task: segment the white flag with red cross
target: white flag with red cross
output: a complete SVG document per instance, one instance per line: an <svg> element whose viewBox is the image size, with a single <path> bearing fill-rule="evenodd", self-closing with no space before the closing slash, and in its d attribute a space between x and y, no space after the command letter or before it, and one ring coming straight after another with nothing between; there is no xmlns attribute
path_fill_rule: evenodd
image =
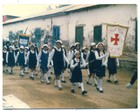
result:
<svg viewBox="0 0 140 111"><path fill-rule="evenodd" d="M126 37L128 29L128 27L119 25L112 25L108 24L107 27L107 47L111 57L119 57L123 54L123 50Z"/></svg>

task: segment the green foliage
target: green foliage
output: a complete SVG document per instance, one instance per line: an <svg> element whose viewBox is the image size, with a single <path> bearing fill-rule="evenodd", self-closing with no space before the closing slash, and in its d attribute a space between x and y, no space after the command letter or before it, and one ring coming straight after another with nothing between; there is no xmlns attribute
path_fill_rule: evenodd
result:
<svg viewBox="0 0 140 111"><path fill-rule="evenodd" d="M40 45L40 40L44 35L44 30L40 28L36 28L30 33L32 34L31 41L33 43Z"/></svg>
<svg viewBox="0 0 140 111"><path fill-rule="evenodd" d="M23 34L23 32L24 31L20 30L16 32L15 33L11 31L9 31L9 37L8 35L10 42L11 42L18 39L18 34L20 34L18 33Z"/></svg>

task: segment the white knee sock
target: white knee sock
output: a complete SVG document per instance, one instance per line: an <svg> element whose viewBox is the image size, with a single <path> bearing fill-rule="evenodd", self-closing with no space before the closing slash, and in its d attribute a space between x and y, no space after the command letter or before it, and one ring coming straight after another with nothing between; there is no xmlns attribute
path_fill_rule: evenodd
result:
<svg viewBox="0 0 140 111"><path fill-rule="evenodd" d="M93 80L94 78L94 82L97 86L97 80L94 76Z"/></svg>
<svg viewBox="0 0 140 111"><path fill-rule="evenodd" d="M79 81L78 83L78 87L81 87L81 83Z"/></svg>
<svg viewBox="0 0 140 111"><path fill-rule="evenodd" d="M64 78L64 73L61 74L62 80L62 81L66 80Z"/></svg>
<svg viewBox="0 0 140 111"><path fill-rule="evenodd" d="M33 77L34 77L34 72L32 70L30 76Z"/></svg>
<svg viewBox="0 0 140 111"><path fill-rule="evenodd" d="M102 79L98 79L98 86L99 90L103 90L102 86L103 80Z"/></svg>
<svg viewBox="0 0 140 111"><path fill-rule="evenodd" d="M57 80L55 78L54 82L54 86L57 86Z"/></svg>
<svg viewBox="0 0 140 111"><path fill-rule="evenodd" d="M49 68L48 73L48 77L50 77L50 74L51 72Z"/></svg>
<svg viewBox="0 0 140 111"><path fill-rule="evenodd" d="M88 76L88 81L90 84L90 78L92 78Z"/></svg>
<svg viewBox="0 0 140 111"><path fill-rule="evenodd" d="M46 82L49 82L48 78L48 74L47 73L45 74L44 75Z"/></svg>
<svg viewBox="0 0 140 111"><path fill-rule="evenodd" d="M25 72L27 72L28 68L26 66L25 68Z"/></svg>
<svg viewBox="0 0 140 111"><path fill-rule="evenodd" d="M110 78L111 74L108 74L108 80L110 80Z"/></svg>
<svg viewBox="0 0 140 111"><path fill-rule="evenodd" d="M84 91L84 87L83 83L81 83L81 87L82 93Z"/></svg>
<svg viewBox="0 0 140 111"><path fill-rule="evenodd" d="M74 90L74 83L72 83L72 85L71 89Z"/></svg>
<svg viewBox="0 0 140 111"><path fill-rule="evenodd" d="M58 86L59 88L63 86L61 86L61 81L59 80L57 80Z"/></svg>
<svg viewBox="0 0 140 111"><path fill-rule="evenodd" d="M24 75L23 70L21 70L21 75Z"/></svg>
<svg viewBox="0 0 140 111"><path fill-rule="evenodd" d="M8 72L11 73L12 68L11 67L7 68L9 69Z"/></svg>
<svg viewBox="0 0 140 111"><path fill-rule="evenodd" d="M116 74L112 75L114 81L116 81L117 80L115 75Z"/></svg>

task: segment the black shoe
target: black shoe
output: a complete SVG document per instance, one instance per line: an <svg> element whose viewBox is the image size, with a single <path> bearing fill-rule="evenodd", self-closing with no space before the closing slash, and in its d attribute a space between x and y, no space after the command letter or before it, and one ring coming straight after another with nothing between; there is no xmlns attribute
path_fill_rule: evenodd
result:
<svg viewBox="0 0 140 111"><path fill-rule="evenodd" d="M103 93L103 90L99 90L100 93Z"/></svg>
<svg viewBox="0 0 140 111"><path fill-rule="evenodd" d="M64 89L62 87L58 87L59 91L60 90Z"/></svg>
<svg viewBox="0 0 140 111"><path fill-rule="evenodd" d="M61 80L62 83L66 83L66 81L65 80Z"/></svg>
<svg viewBox="0 0 140 111"><path fill-rule="evenodd" d="M88 91L82 91L82 95L85 95L87 92Z"/></svg>
<svg viewBox="0 0 140 111"><path fill-rule="evenodd" d="M35 78L30 76L30 79L33 80L35 80L33 79Z"/></svg>
<svg viewBox="0 0 140 111"><path fill-rule="evenodd" d="M44 83L44 81L40 79L40 82L43 83Z"/></svg>
<svg viewBox="0 0 140 111"><path fill-rule="evenodd" d="M99 92L99 88L97 87L96 88Z"/></svg>
<svg viewBox="0 0 140 111"><path fill-rule="evenodd" d="M97 84L94 84L95 87L97 87Z"/></svg>
<svg viewBox="0 0 140 111"><path fill-rule="evenodd" d="M107 82L112 83L112 81L111 80L107 80Z"/></svg>
<svg viewBox="0 0 140 111"><path fill-rule="evenodd" d="M35 75L36 76L38 76L37 72Z"/></svg>
<svg viewBox="0 0 140 111"><path fill-rule="evenodd" d="M46 84L50 84L50 81L49 81L47 82L46 83Z"/></svg>
<svg viewBox="0 0 140 111"><path fill-rule="evenodd" d="M88 85L92 85L92 83L88 82L87 83Z"/></svg>
<svg viewBox="0 0 140 111"><path fill-rule="evenodd" d="M117 80L113 82L116 84L118 84L120 82Z"/></svg>
<svg viewBox="0 0 140 111"><path fill-rule="evenodd" d="M72 88L71 93L75 93L75 90L73 89Z"/></svg>
<svg viewBox="0 0 140 111"><path fill-rule="evenodd" d="M24 75L23 74L19 74L19 76L23 77Z"/></svg>
<svg viewBox="0 0 140 111"><path fill-rule="evenodd" d="M53 78L49 77L48 77L49 80Z"/></svg>

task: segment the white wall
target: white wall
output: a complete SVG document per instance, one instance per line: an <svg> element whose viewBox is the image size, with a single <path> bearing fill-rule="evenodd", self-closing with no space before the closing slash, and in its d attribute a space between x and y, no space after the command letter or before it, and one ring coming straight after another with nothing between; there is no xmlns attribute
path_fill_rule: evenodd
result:
<svg viewBox="0 0 140 111"><path fill-rule="evenodd" d="M122 4L119 5L110 6L108 7L98 8L86 11L77 12L71 13L66 16L53 17L52 22L53 20L53 25L57 25L60 26L60 39L64 40L68 40L70 45L75 42L75 27L78 25L84 25L84 38L85 36L84 44L85 46L89 46L89 44L93 39L93 27L96 25L102 25L102 37L105 38L106 38L106 25L103 23L117 24L127 26L129 27L128 33L126 41L131 48L134 49L135 39L135 20L134 20L137 16L137 7L138 6L129 4L127 5L120 5ZM13 24L7 25L3 27L3 37L7 37L10 30L11 31L25 30L27 26L28 28L27 34L28 33L30 33L30 31L37 27L41 27L41 28L46 30L50 30L51 23L51 19L49 18L45 19L35 20L29 20L24 22Z"/></svg>
<svg viewBox="0 0 140 111"><path fill-rule="evenodd" d="M116 6L112 6L101 8L80 12L75 13L71 13L69 16L69 23L70 21L69 28L69 36L70 42L73 42L75 37L75 27L76 25L85 24L84 29L84 37L86 37L86 39L84 43L85 46L90 44L88 42L92 40L93 40L93 27L96 25L102 25L102 37L105 38L106 38L106 27L105 23L113 24L117 24L129 27L129 28L126 41L127 42L129 46L134 48L135 40L135 20L132 19L135 19L137 16L136 5L114 5Z"/></svg>

